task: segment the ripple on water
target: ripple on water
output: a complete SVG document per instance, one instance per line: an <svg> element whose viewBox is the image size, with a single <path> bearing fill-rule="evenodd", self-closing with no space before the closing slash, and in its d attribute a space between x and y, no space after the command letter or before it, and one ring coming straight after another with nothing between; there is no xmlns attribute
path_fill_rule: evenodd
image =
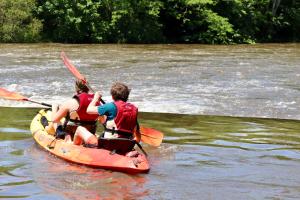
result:
<svg viewBox="0 0 300 200"><path fill-rule="evenodd" d="M265 143L260 144L254 143L247 143L237 142L221 140L215 140L211 143L215 146L217 146L229 148L238 148L246 150L265 150L278 148L283 147L280 145Z"/></svg>

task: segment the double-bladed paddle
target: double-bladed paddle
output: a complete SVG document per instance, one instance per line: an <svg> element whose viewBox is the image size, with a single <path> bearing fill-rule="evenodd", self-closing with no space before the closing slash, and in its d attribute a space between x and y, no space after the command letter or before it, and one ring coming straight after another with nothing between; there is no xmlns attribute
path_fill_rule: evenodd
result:
<svg viewBox="0 0 300 200"><path fill-rule="evenodd" d="M158 146L160 145L162 141L163 135L162 133L154 129L146 127L140 127L140 131L142 135L142 141L146 143L154 146ZM51 105L46 103L34 101L18 93L9 91L3 88L0 88L0 98L3 98L8 100L25 101L26 101L42 105L47 107L51 107Z"/></svg>
<svg viewBox="0 0 300 200"><path fill-rule="evenodd" d="M0 97L4 98L4 99L20 101L26 101L42 105L48 107L52 107L51 105L46 103L38 102L31 100L26 97L22 96L22 95L15 92L12 92L7 90L3 88L0 88Z"/></svg>
<svg viewBox="0 0 300 200"><path fill-rule="evenodd" d="M142 142L146 143L153 146L158 146L161 144L163 137L163 133L160 132L160 131L150 128L144 127L140 127L141 138ZM91 87L89 85L86 79L76 68L70 61L64 52L62 50L61 55L61 57L65 65L74 76L78 79L84 82L88 87L91 91L93 91ZM101 99L101 101L104 105L106 103Z"/></svg>

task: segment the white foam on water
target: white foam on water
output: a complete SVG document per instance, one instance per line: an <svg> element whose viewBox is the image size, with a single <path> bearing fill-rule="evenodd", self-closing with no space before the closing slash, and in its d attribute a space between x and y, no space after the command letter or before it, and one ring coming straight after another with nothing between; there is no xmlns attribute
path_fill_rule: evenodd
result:
<svg viewBox="0 0 300 200"><path fill-rule="evenodd" d="M121 45L92 46L84 45L48 45L41 47L37 45L24 45L17 49L10 45L5 49L1 49L0 76L0 87L17 92L31 99L48 103L60 103L71 97L74 93L74 77L66 68L59 57L60 49L64 47L68 56L77 68L88 80L96 91L101 90L107 102L111 101L109 91L112 82L119 81L127 83L132 89L129 101L138 105L139 111L150 112L193 114L203 114L241 116L295 118L300 117L300 112L297 106L300 102L299 58L292 53L291 49L298 50L293 46L279 46L280 54L275 54L272 46L264 48L257 46L234 46L170 45L149 46ZM4 105L21 106L40 106L25 102L12 102L7 104L7 100ZM285 51L286 47L290 52Z"/></svg>

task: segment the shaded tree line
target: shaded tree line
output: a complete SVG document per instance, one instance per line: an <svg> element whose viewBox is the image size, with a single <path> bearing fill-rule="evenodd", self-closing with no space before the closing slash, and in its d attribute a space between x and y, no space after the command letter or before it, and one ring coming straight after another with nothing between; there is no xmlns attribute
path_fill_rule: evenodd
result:
<svg viewBox="0 0 300 200"><path fill-rule="evenodd" d="M300 42L300 1L296 0L179 0L35 0L0 0L0 42L38 42L42 41L72 43L196 43L219 44L249 43L262 42Z"/></svg>

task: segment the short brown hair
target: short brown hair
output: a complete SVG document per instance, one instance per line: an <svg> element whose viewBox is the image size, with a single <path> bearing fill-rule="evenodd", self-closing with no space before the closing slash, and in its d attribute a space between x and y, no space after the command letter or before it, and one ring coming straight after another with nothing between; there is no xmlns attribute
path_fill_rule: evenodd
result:
<svg viewBox="0 0 300 200"><path fill-rule="evenodd" d="M127 101L131 90L128 87L128 86L122 83L118 82L117 82L112 85L111 90L110 92L112 96L115 101L120 100L121 100L125 102Z"/></svg>
<svg viewBox="0 0 300 200"><path fill-rule="evenodd" d="M75 87L75 89L78 94L84 92L84 93L88 93L89 91L89 89L85 83L81 80L76 80Z"/></svg>

